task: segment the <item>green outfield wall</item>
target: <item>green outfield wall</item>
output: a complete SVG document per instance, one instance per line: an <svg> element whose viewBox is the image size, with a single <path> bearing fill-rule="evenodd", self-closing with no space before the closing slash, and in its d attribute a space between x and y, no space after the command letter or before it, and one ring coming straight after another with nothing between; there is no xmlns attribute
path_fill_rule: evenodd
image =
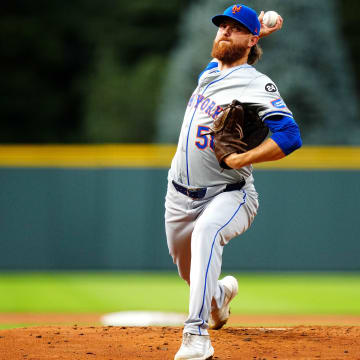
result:
<svg viewBox="0 0 360 360"><path fill-rule="evenodd" d="M163 217L167 170L166 166L154 165L137 167L80 165L39 166L34 159L33 166L20 164L13 160L13 166L1 162L1 147L0 149L0 269L132 269L152 270L175 269L167 250ZM243 270L360 270L360 170L353 166L347 169L283 168L259 168L255 170L255 183L260 196L259 212L252 227L246 234L234 239L225 247L223 268Z"/></svg>

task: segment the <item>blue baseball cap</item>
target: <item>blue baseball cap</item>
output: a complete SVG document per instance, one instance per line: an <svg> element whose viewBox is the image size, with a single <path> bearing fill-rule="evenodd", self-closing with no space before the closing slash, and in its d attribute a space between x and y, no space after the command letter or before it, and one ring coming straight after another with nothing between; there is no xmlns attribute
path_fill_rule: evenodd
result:
<svg viewBox="0 0 360 360"><path fill-rule="evenodd" d="M214 16L211 21L217 26L221 26L220 25L226 18L230 18L240 23L244 26L254 35L259 35L261 26L256 13L254 10L244 5L238 4L229 7L225 10L223 14Z"/></svg>

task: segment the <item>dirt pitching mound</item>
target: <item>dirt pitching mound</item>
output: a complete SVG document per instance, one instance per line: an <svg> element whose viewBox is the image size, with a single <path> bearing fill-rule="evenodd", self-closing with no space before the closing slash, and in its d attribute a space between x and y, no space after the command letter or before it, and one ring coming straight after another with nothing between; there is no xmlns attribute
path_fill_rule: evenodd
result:
<svg viewBox="0 0 360 360"><path fill-rule="evenodd" d="M55 359L70 360L97 359L111 360L124 359L128 360L139 359L172 359L181 344L182 327L87 327L86 326L60 326L23 328L0 331L0 359L42 360ZM320 326L300 326L283 328L234 328L230 327L217 331L211 331L211 337L215 352L214 359L353 359L360 359L360 327Z"/></svg>

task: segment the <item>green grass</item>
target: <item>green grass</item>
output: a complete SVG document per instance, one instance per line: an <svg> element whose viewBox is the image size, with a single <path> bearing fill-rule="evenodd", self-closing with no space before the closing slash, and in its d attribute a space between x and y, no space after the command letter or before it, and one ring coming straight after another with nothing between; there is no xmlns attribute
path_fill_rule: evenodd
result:
<svg viewBox="0 0 360 360"><path fill-rule="evenodd" d="M16 273L0 273L0 312L35 312L39 313L54 312L64 312L101 313L131 310L155 310L187 312L189 291L185 282L180 279L176 273L154 273L88 272ZM261 273L249 274L242 273L234 275L239 279L239 296L232 302L232 312L240 314L347 314L360 315L360 274L336 273L323 274L273 273Z"/></svg>

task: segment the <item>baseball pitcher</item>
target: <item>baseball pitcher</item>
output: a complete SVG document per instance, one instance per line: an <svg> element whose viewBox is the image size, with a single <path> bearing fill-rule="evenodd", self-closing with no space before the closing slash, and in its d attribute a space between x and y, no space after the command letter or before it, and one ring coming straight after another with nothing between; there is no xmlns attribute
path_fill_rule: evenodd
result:
<svg viewBox="0 0 360 360"><path fill-rule="evenodd" d="M230 275L219 281L224 246L233 238L243 233L251 226L258 209L258 198L252 173L252 164L281 159L301 146L300 132L291 112L282 98L277 87L270 78L256 70L253 66L261 55L258 39L282 28L282 19L279 15L276 25L270 28L262 23L263 12L258 16L254 10L244 5L236 4L226 9L223 14L214 16L211 21L219 28L213 44L212 55L213 59L199 76L197 85L188 102L181 130L177 150L168 173L168 186L165 204L165 223L168 247L179 274L190 285L189 314L184 326L182 344L174 359L209 359L215 354L208 333L208 328L219 329L228 321L230 302L238 292L237 280Z"/></svg>

